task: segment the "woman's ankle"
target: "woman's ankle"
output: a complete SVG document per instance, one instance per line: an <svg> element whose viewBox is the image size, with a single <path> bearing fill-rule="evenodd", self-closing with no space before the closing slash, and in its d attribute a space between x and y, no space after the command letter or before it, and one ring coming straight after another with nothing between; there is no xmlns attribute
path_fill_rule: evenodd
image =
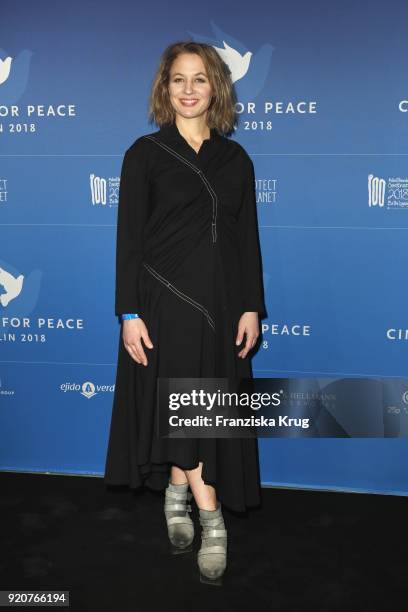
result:
<svg viewBox="0 0 408 612"><path fill-rule="evenodd" d="M204 507L198 506L199 510L212 512L217 510L218 509L220 505L218 501L216 502L215 503L215 507L210 504L205 504Z"/></svg>

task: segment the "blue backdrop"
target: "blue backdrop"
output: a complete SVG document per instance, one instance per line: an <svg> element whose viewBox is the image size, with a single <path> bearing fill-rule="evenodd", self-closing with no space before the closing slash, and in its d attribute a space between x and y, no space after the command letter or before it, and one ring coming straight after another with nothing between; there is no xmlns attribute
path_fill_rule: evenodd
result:
<svg viewBox="0 0 408 612"><path fill-rule="evenodd" d="M148 94L163 48L174 41L189 39L214 45L233 70L241 120L235 135L254 160L257 182L258 210L268 316L263 322L263 345L253 361L254 376L407 377L408 326L406 272L407 268L408 190L407 149L408 95L406 39L407 4L401 0L359 2L344 0L274 3L253 2L240 8L234 1L196 5L158 0L153 4L132 2L14 2L3 0L0 30L0 212L1 234L0 267L0 469L102 475L111 415L119 327L114 312L114 265L119 176L124 150L139 136L158 128L147 123ZM260 439L262 483L267 484L407 494L407 439L273 439Z"/></svg>

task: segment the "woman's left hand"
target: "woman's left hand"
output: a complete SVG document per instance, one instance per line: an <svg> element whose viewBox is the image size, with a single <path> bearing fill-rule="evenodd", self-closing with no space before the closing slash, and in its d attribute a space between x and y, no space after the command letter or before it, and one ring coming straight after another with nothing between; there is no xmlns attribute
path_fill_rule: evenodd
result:
<svg viewBox="0 0 408 612"><path fill-rule="evenodd" d="M259 335L259 331L258 312L245 312L241 317L238 324L238 331L236 341L236 345L241 345L245 333L246 337L245 347L238 353L238 357L245 358L250 350L252 349L256 342Z"/></svg>

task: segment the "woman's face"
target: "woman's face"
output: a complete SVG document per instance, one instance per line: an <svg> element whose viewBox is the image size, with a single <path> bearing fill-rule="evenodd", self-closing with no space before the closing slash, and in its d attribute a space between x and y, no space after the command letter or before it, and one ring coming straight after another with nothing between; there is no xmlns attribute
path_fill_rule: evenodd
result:
<svg viewBox="0 0 408 612"><path fill-rule="evenodd" d="M205 113L210 104L212 92L210 84L204 64L200 56L192 53L182 53L174 60L170 71L169 88L170 101L175 111L186 118L196 117Z"/></svg>

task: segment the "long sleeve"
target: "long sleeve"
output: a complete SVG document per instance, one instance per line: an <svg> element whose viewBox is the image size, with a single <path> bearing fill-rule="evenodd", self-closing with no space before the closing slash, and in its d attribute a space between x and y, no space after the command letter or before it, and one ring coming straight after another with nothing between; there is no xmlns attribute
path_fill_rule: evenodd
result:
<svg viewBox="0 0 408 612"><path fill-rule="evenodd" d="M259 240L255 184L255 175L253 163L251 159L245 151L244 180L243 195L238 217L240 255L242 275L243 303L245 312L258 312L261 319L267 315L264 299L261 253Z"/></svg>
<svg viewBox="0 0 408 612"><path fill-rule="evenodd" d="M119 191L119 201L117 221L116 260L115 314L119 316L123 313L140 313L138 291L138 280L141 263L143 259L143 233L149 196L148 179L146 155L141 141L137 140L125 153L122 164Z"/></svg>

